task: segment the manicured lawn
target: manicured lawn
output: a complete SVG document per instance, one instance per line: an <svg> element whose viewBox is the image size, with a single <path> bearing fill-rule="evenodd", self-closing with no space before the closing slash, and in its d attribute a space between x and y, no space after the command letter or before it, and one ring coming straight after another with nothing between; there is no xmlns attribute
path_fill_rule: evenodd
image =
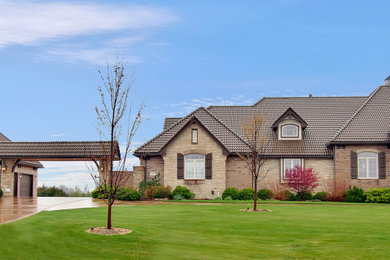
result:
<svg viewBox="0 0 390 260"><path fill-rule="evenodd" d="M385 205L329 205L325 204L319 205L300 205L286 204L261 206L274 210L270 212L239 212L244 205L228 205L224 204L206 205L168 204L168 205L114 207L113 226L129 228L134 231L129 235L105 237L83 231L92 226L101 226L105 224L106 208L99 208L43 212L22 220L0 226L0 259L133 259L233 259L256 258L357 258L361 259L372 258L388 258L390 254L390 207Z"/></svg>

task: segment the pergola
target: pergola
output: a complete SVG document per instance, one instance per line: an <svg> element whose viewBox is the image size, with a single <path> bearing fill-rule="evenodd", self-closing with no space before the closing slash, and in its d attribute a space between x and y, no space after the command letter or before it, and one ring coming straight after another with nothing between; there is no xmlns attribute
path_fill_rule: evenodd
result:
<svg viewBox="0 0 390 260"><path fill-rule="evenodd" d="M99 165L99 172L103 166L104 168L104 161L110 158L111 142L107 141L75 141L53 142L15 142L5 141L0 143L0 158L1 162L0 175L0 187L5 178L7 186L11 187L12 179L16 166L23 164L38 168L43 167L38 161L93 161ZM115 160L120 160L121 158L118 142L114 141L115 156Z"/></svg>

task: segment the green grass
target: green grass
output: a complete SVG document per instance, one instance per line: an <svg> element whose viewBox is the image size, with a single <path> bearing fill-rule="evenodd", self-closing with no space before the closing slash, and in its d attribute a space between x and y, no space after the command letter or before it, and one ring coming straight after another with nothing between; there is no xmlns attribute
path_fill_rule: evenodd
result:
<svg viewBox="0 0 390 260"><path fill-rule="evenodd" d="M14 222L0 226L0 259L213 259L278 258L341 258L368 259L388 258L390 254L390 206L374 204L356 205L311 205L285 204L260 206L272 209L272 212L239 212L244 205L228 205L224 204L204 205L171 204L167 205L141 206L120 206L113 209L113 226L132 229L133 233L121 236L102 236L84 232L90 226L101 226L105 224L106 208L98 208L45 212Z"/></svg>

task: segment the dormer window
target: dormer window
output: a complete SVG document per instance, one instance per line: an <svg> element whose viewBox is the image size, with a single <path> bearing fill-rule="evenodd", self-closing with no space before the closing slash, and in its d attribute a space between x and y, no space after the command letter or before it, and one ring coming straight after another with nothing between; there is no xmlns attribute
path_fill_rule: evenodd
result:
<svg viewBox="0 0 390 260"><path fill-rule="evenodd" d="M299 136L299 127L297 125L289 124L287 125L283 125L281 128L281 137L284 138L298 138Z"/></svg>
<svg viewBox="0 0 390 260"><path fill-rule="evenodd" d="M290 107L273 123L272 127L277 134L279 140L302 140L303 138L303 132L304 130L307 126L307 124L303 118L299 115Z"/></svg>

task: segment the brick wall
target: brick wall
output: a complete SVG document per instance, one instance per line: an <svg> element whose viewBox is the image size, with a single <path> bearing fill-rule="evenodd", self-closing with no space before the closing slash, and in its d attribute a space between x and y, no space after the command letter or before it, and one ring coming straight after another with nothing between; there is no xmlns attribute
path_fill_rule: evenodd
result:
<svg viewBox="0 0 390 260"><path fill-rule="evenodd" d="M169 144L163 157L164 163L163 179L164 185L168 185L174 188L178 185L187 186L196 196L196 198L206 198L211 199L219 195L221 196L226 187L226 155L223 154L223 149L209 134L206 130L194 123L186 128ZM196 153L205 154L212 153L212 179L208 179L196 181L177 179L177 153L187 154ZM191 142L191 129L198 129L198 144L192 144ZM214 195L212 195L212 191L214 191Z"/></svg>
<svg viewBox="0 0 390 260"><path fill-rule="evenodd" d="M335 149L335 166L336 178L342 178L347 180L351 186L357 186L362 187L365 191L372 187L390 187L390 150L387 146L379 145L349 145L347 146L337 146ZM379 153L379 152L386 151L386 179L351 179L350 160L350 155L351 151L358 153L367 151Z"/></svg>

